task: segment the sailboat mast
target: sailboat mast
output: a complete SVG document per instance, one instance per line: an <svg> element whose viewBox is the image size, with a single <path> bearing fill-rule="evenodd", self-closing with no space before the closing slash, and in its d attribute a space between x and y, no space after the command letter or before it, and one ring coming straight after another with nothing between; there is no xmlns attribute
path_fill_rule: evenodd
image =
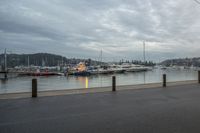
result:
<svg viewBox="0 0 200 133"><path fill-rule="evenodd" d="M6 73L7 70L7 53L5 48L4 55L4 66L5 68L4 69Z"/></svg>
<svg viewBox="0 0 200 133"><path fill-rule="evenodd" d="M101 54L100 52L101 60L101 66L102 64L102 48L101 50Z"/></svg>
<svg viewBox="0 0 200 133"><path fill-rule="evenodd" d="M28 69L29 67L29 54L28 56Z"/></svg>
<svg viewBox="0 0 200 133"><path fill-rule="evenodd" d="M145 41L143 41L143 54L144 64L146 62L146 58L145 49Z"/></svg>

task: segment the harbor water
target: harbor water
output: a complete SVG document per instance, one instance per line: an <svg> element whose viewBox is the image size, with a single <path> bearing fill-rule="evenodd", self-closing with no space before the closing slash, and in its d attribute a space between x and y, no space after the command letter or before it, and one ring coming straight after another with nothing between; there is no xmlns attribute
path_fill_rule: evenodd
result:
<svg viewBox="0 0 200 133"><path fill-rule="evenodd" d="M128 72L120 74L94 75L86 77L76 76L53 76L45 77L47 76L37 77L25 76L8 78L7 80L0 80L0 94L10 93L25 92L30 92L31 90L31 81L34 77L38 79L38 91L56 90L75 89L81 88L88 89L95 87L102 87L111 86L112 84L112 76L115 75L116 77L116 84L119 85L134 85L141 84L154 83L158 83L162 81L162 74L166 73L167 75L167 82L176 81L193 80L197 80L197 71L190 69L168 69L164 70L160 69L152 69L154 70L143 72Z"/></svg>

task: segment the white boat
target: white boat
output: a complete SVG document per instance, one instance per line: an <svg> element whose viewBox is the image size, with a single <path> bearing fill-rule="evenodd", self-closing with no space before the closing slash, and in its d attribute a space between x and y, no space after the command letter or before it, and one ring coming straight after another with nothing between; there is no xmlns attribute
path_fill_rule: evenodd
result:
<svg viewBox="0 0 200 133"><path fill-rule="evenodd" d="M98 74L109 74L114 73L114 70L110 69L100 69L102 68L98 69Z"/></svg>
<svg viewBox="0 0 200 133"><path fill-rule="evenodd" d="M112 64L114 65L109 65L109 69L110 69L115 73L124 73L126 70L122 67L120 66L122 65L118 65Z"/></svg>
<svg viewBox="0 0 200 133"><path fill-rule="evenodd" d="M96 69L88 70L88 72L90 72L92 74L110 74L115 72L113 71L115 70L111 69L98 68Z"/></svg>
<svg viewBox="0 0 200 133"><path fill-rule="evenodd" d="M123 73L127 70L120 68L113 68L112 71L113 69L114 73Z"/></svg>
<svg viewBox="0 0 200 133"><path fill-rule="evenodd" d="M140 71L147 71L147 70L150 70L150 68L149 67L146 67L141 65L129 64L130 65L126 64L125 66L124 65L122 65L122 68L125 69L125 71L127 71L127 72L140 72ZM151 69L151 70L153 70Z"/></svg>
<svg viewBox="0 0 200 133"><path fill-rule="evenodd" d="M147 71L149 69L146 67L132 67L125 70L128 72L136 72Z"/></svg>

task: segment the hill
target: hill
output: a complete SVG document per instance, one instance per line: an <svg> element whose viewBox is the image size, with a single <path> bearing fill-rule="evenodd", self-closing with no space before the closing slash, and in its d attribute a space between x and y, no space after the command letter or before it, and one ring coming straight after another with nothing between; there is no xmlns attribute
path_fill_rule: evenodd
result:
<svg viewBox="0 0 200 133"><path fill-rule="evenodd" d="M191 66L200 67L200 57L196 57L194 58L187 58L173 59L169 59L164 61L160 63L161 65L170 66L174 65L181 66Z"/></svg>
<svg viewBox="0 0 200 133"><path fill-rule="evenodd" d="M78 64L80 62L85 62L89 65L100 64L100 62L89 59L82 59L70 58L70 59L63 56L53 54L45 53L38 53L34 54L7 54L7 65L8 67L23 66L28 66L28 63L29 61L29 65L40 66L52 66L63 65L74 64ZM4 66L4 54L0 54L0 65L3 66Z"/></svg>

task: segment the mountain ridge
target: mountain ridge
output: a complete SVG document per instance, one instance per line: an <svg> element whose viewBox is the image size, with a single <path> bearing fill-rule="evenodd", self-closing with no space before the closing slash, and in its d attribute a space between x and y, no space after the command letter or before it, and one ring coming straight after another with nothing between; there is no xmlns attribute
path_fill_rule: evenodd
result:
<svg viewBox="0 0 200 133"><path fill-rule="evenodd" d="M191 66L200 67L200 57L195 57L191 58L184 58L172 59L168 59L164 61L163 61L159 64L166 66L170 66L174 65L181 66Z"/></svg>
<svg viewBox="0 0 200 133"><path fill-rule="evenodd" d="M35 53L33 54L7 54L7 65L8 67L23 66L28 66L28 61L29 63L29 65L42 66L54 66L70 64L76 64L80 62L85 62L89 65L97 64L101 62L97 61L96 61L89 58L87 59L69 58L60 55L48 53ZM4 54L0 54L0 65L3 66L4 64Z"/></svg>

